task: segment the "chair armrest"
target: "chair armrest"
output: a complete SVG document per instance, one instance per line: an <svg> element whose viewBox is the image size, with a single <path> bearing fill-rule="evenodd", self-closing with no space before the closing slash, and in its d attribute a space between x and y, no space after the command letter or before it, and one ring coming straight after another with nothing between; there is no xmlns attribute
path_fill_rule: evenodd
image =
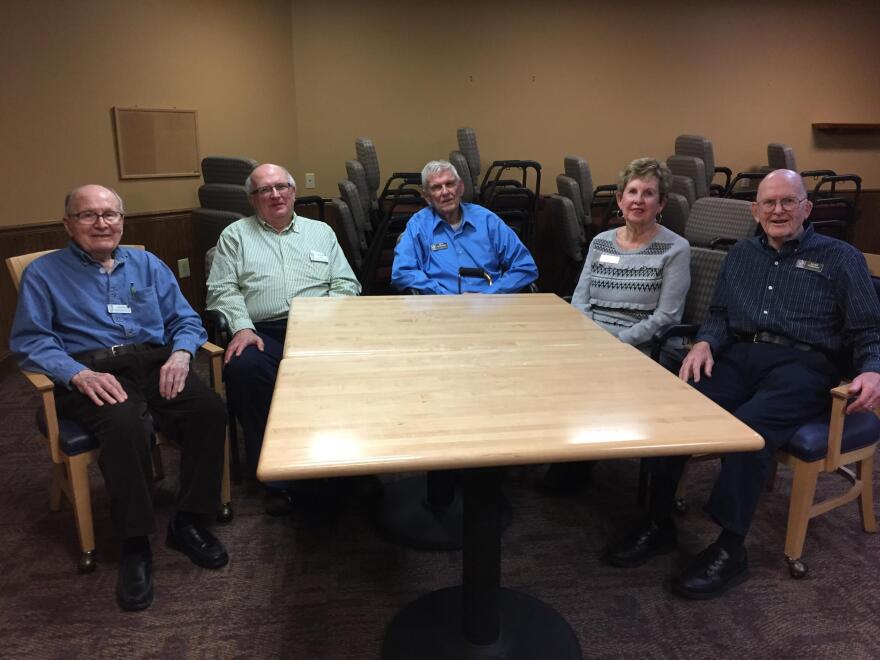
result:
<svg viewBox="0 0 880 660"><path fill-rule="evenodd" d="M200 346L200 349L206 352L209 357L213 357L217 355L221 355L225 352L224 348L210 342L206 342Z"/></svg>
<svg viewBox="0 0 880 660"><path fill-rule="evenodd" d="M54 389L54 382L45 375L41 373L33 372L22 370L22 373L25 377L33 386L36 389L40 392L53 391Z"/></svg>
<svg viewBox="0 0 880 660"><path fill-rule="evenodd" d="M60 450L59 433L59 427L55 405L54 390L56 384L44 374L22 370L21 372L34 388L40 391L47 430L46 438L53 463L59 464L64 461Z"/></svg>
<svg viewBox="0 0 880 660"><path fill-rule="evenodd" d="M727 237L716 237L709 242L709 248L714 250L718 249L726 251L737 242L738 239L735 239Z"/></svg>
<svg viewBox="0 0 880 660"><path fill-rule="evenodd" d="M652 346L650 357L655 361L659 360L661 350L667 341L674 337L691 337L695 336L699 329L699 325L693 324L674 324L662 328L655 333L651 340Z"/></svg>
<svg viewBox="0 0 880 660"><path fill-rule="evenodd" d="M836 172L832 170L826 169L817 169L815 170L809 170L801 171L800 174L803 178L810 177L815 177L836 176Z"/></svg>
<svg viewBox="0 0 880 660"><path fill-rule="evenodd" d="M205 325L208 332L208 337L210 341L221 346L225 346L231 339L231 331L226 317L220 312L216 310L205 310Z"/></svg>

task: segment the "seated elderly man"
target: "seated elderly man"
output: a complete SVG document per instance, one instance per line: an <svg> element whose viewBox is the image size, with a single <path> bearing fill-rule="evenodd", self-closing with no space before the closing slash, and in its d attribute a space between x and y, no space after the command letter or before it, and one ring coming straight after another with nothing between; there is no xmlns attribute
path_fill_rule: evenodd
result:
<svg viewBox="0 0 880 660"><path fill-rule="evenodd" d="M812 227L803 225L812 208L799 175L791 170L775 170L761 182L751 211L765 234L738 242L730 251L717 282L711 309L678 375L762 435L766 448L757 452L736 453L725 456L706 509L722 530L717 540L700 553L673 582L674 591L693 600L716 597L748 578L748 561L744 542L766 482L775 451L787 443L797 429L829 405L829 389L839 382L838 366L841 349L852 350L854 366L859 373L850 386L856 397L847 408L848 413L877 407L880 400L880 308L863 255L849 244L815 233ZM686 457L648 459L652 475L649 519L636 532L609 549L608 559L614 566L638 567L655 555L673 551L676 545L676 531L672 517L674 495Z"/></svg>
<svg viewBox="0 0 880 660"><path fill-rule="evenodd" d="M521 291L537 279L538 271L532 256L509 226L493 212L476 204L461 203L464 185L452 163L440 160L428 162L422 171L422 193L429 206L415 214L410 220L396 247L392 271L392 285L400 291L410 290L422 294L492 293L513 293ZM482 277L460 277L461 268L469 269Z"/></svg>
<svg viewBox="0 0 880 660"><path fill-rule="evenodd" d="M258 462L278 368L282 355L291 300L298 297L351 296L360 294L361 287L345 257L332 228L325 223L299 216L294 211L296 185L290 173L278 165L264 164L254 169L245 184L255 215L237 221L225 228L220 237L207 284L207 308L222 313L228 322L233 336L226 350L224 361L227 398L243 428L248 466L254 470ZM290 495L286 484L267 484L266 509L271 516L290 512Z"/></svg>
<svg viewBox="0 0 880 660"><path fill-rule="evenodd" d="M168 526L166 545L187 555L197 566L217 569L229 562L225 548L205 527L203 517L218 512L225 442L225 410L222 400L190 370L190 360L207 337L199 318L183 296L170 269L150 252L118 246L123 232L123 202L113 190L90 184L69 193L65 202L64 227L72 239L68 247L35 259L24 272L10 344L22 368L47 374L55 383L58 414L77 421L101 442L99 460L109 495L113 521L123 540L116 595L120 608L131 611L147 608L153 600L152 557L148 537L155 529L152 498L153 469L144 419L148 410L166 433L182 445L177 509Z"/></svg>

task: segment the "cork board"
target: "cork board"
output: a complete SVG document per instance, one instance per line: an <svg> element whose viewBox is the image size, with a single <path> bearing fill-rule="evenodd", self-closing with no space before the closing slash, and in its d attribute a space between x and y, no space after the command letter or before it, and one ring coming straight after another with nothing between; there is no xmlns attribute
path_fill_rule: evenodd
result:
<svg viewBox="0 0 880 660"><path fill-rule="evenodd" d="M200 176L200 162L198 143L197 114L196 110L131 108L113 107L118 167L120 179L127 179Z"/></svg>

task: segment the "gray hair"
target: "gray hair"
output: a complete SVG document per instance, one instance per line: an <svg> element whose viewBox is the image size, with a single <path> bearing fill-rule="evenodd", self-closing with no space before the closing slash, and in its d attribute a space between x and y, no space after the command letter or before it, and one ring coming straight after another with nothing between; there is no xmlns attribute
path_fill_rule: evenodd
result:
<svg viewBox="0 0 880 660"><path fill-rule="evenodd" d="M256 187L252 180L252 175L248 175L246 179L244 184L247 195L252 195ZM287 175L288 181L293 188L296 188L296 184L294 178L286 168L282 168Z"/></svg>
<svg viewBox="0 0 880 660"><path fill-rule="evenodd" d="M81 190L89 185L96 185L94 184L86 184L77 187L69 191L66 195L64 201L64 215L69 217L71 210L71 205L73 200ZM103 186L99 186L104 188L113 194L117 200L119 212L124 215L125 214L123 201L121 197L114 189Z"/></svg>
<svg viewBox="0 0 880 660"><path fill-rule="evenodd" d="M446 171L450 171L457 182L462 180L455 167L448 161L444 160L432 160L425 165L421 172L422 189L427 189L428 185L428 180L431 176L435 176Z"/></svg>
<svg viewBox="0 0 880 660"><path fill-rule="evenodd" d="M666 163L652 158L638 158L629 163L620 173L617 185L617 191L621 194L632 179L639 179L643 180L655 177L658 183L659 200L662 202L666 200L672 184L672 173Z"/></svg>

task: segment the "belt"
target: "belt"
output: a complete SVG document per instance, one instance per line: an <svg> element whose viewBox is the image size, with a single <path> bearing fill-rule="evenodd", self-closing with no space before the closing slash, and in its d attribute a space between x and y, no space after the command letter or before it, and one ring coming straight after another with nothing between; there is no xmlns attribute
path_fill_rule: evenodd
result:
<svg viewBox="0 0 880 660"><path fill-rule="evenodd" d="M163 344L144 343L140 344L125 344L115 345L108 348L78 353L71 357L80 362L93 362L110 359L130 354L152 350L159 348L163 348Z"/></svg>
<svg viewBox="0 0 880 660"><path fill-rule="evenodd" d="M738 339L743 342L758 343L770 343L789 347L804 351L812 351L817 350L821 352L821 350L809 344L797 341L783 335L776 334L766 331L759 331L754 333L737 333Z"/></svg>

